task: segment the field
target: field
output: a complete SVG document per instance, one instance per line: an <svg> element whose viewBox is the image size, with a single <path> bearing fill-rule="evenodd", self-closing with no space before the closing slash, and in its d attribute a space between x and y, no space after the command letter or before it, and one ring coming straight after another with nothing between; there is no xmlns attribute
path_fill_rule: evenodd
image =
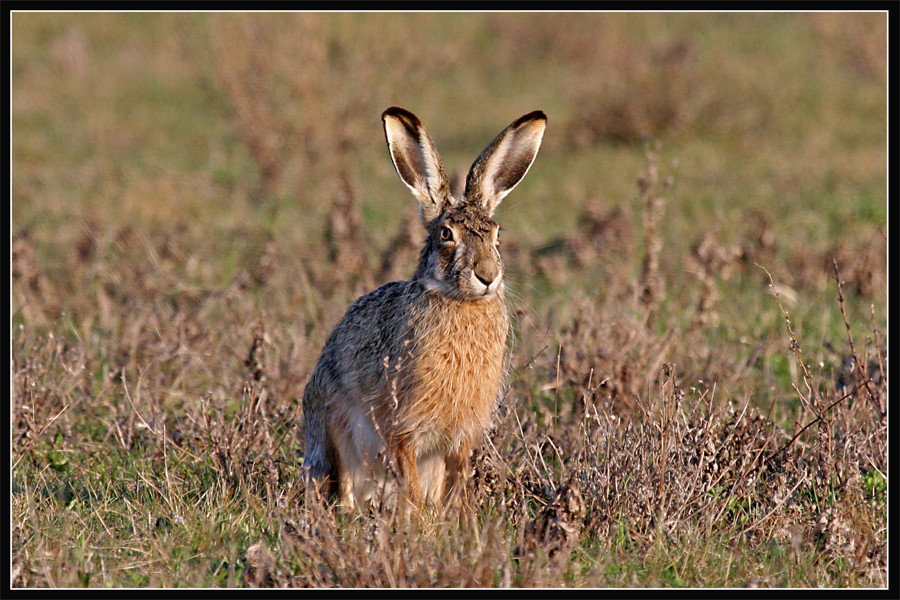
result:
<svg viewBox="0 0 900 600"><path fill-rule="evenodd" d="M11 18L11 587L887 587L887 19L885 13L399 14L12 13ZM497 211L516 331L509 386L482 446L472 458L471 505L460 518L404 520L389 510L350 514L306 496L302 479L302 391L328 333L355 298L385 282L412 276L424 230L387 154L379 115L395 104L421 117L454 175L463 171L499 130L526 112L542 108L549 118L544 144L529 174Z"/></svg>

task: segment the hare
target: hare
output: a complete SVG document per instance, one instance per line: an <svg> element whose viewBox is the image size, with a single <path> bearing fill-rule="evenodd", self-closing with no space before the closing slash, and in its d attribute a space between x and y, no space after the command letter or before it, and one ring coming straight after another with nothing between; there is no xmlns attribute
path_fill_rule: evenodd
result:
<svg viewBox="0 0 900 600"><path fill-rule="evenodd" d="M355 507L399 491L415 506L445 506L462 499L470 454L488 426L505 380L511 326L506 304L498 226L491 216L504 197L522 180L537 155L546 124L545 113L536 110L516 120L500 133L471 166L461 198L451 197L449 182L438 151L419 119L406 109L391 107L381 114L386 140L396 172L418 201L420 216L428 234L412 279L387 283L355 301L327 340L303 395L306 438L304 465L310 479L340 498L341 506Z"/></svg>

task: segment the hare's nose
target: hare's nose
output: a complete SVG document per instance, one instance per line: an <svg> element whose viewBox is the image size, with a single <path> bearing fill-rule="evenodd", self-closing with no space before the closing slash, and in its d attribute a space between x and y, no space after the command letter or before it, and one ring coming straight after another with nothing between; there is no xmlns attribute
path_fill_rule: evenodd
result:
<svg viewBox="0 0 900 600"><path fill-rule="evenodd" d="M497 278L499 274L499 268L496 262L492 261L481 261L474 265L474 273L477 279L486 286L490 286Z"/></svg>

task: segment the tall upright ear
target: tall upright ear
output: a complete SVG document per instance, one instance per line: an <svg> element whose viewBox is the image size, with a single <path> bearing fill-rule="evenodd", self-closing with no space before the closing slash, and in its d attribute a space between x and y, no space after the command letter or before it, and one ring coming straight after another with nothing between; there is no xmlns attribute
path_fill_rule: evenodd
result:
<svg viewBox="0 0 900 600"><path fill-rule="evenodd" d="M481 205L491 215L502 200L524 177L537 155L548 118L542 111L534 111L519 118L502 131L482 153L472 166L466 180L465 201Z"/></svg>
<svg viewBox="0 0 900 600"><path fill-rule="evenodd" d="M397 107L391 107L382 114L385 136L394 166L401 180L409 188L420 204L422 221L426 224L440 216L452 201L448 179L440 156L431 138L418 118L407 110Z"/></svg>

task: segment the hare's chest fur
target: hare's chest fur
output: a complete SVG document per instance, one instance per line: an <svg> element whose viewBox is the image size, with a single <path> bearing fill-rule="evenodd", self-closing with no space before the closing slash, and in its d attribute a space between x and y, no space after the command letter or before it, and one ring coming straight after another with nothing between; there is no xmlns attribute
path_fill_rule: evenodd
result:
<svg viewBox="0 0 900 600"><path fill-rule="evenodd" d="M425 310L415 316L412 331L413 340L408 383L404 400L404 430L417 432L421 445L436 448L458 448L461 442L473 441L488 425L503 377L509 319L503 299L498 296L481 302L436 299L428 302Z"/></svg>

